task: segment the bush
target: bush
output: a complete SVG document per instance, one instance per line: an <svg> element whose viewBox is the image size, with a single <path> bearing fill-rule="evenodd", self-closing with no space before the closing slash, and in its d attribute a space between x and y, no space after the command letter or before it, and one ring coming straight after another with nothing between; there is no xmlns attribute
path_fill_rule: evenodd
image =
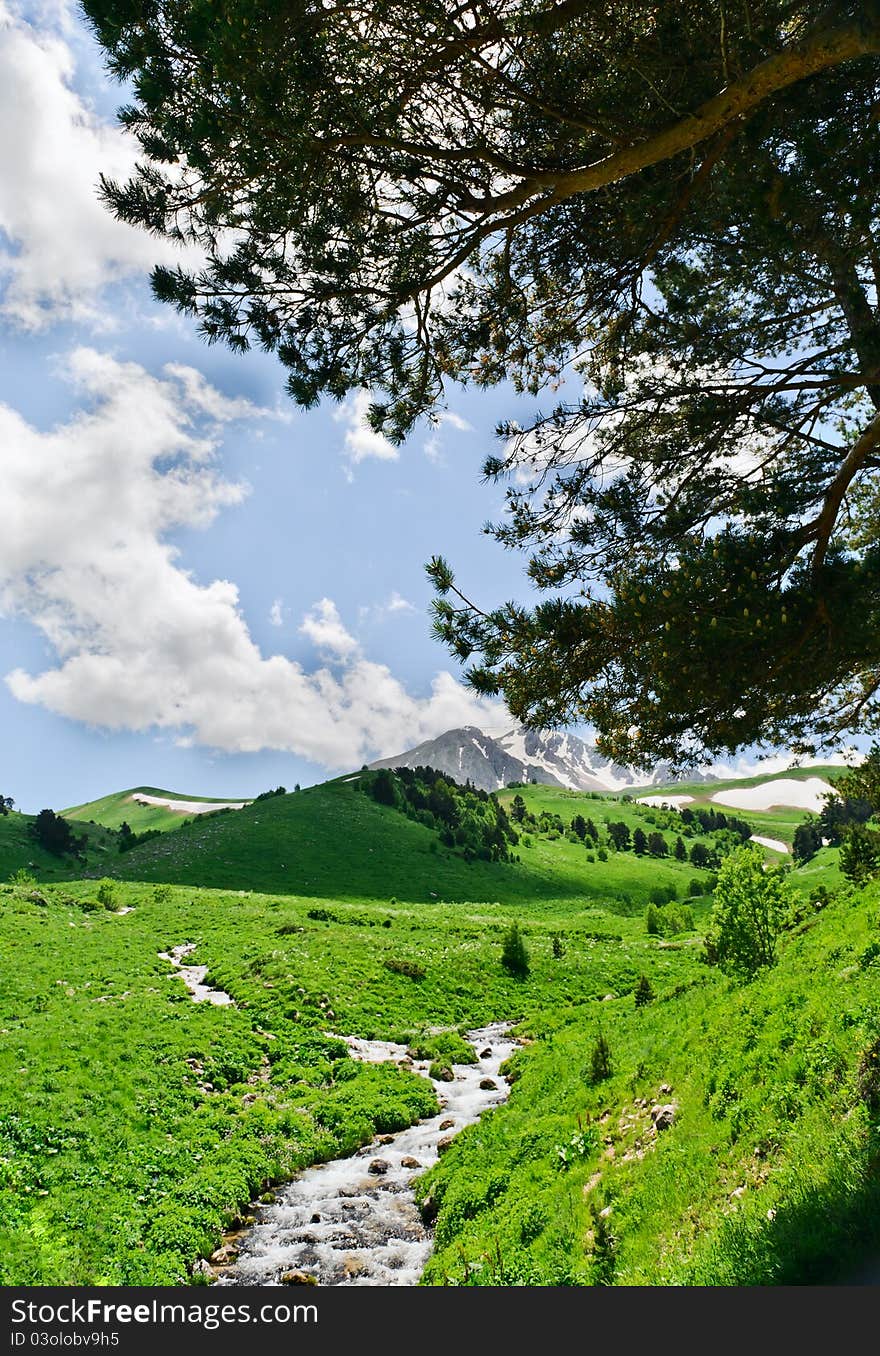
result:
<svg viewBox="0 0 880 1356"><path fill-rule="evenodd" d="M653 904L649 904L646 911L646 930L649 935L660 935L662 930L661 925L661 916L657 907Z"/></svg>
<svg viewBox="0 0 880 1356"><path fill-rule="evenodd" d="M415 980L422 980L426 973L423 967L416 962L391 958L386 958L383 963L384 967L388 970Z"/></svg>
<svg viewBox="0 0 880 1356"><path fill-rule="evenodd" d="M761 854L751 847L742 847L726 858L720 870L714 896L710 938L717 962L726 973L746 978L775 963L777 938L788 906L786 887L778 871L765 871Z"/></svg>
<svg viewBox="0 0 880 1356"><path fill-rule="evenodd" d="M505 934L503 942L501 961L502 966L508 973L517 978L524 978L528 975L530 967L529 960L529 954L517 924L513 923Z"/></svg>
<svg viewBox="0 0 880 1356"><path fill-rule="evenodd" d="M647 976L642 975L637 982L634 992L635 1007L642 1007L654 999L655 995L653 988Z"/></svg>
<svg viewBox="0 0 880 1356"><path fill-rule="evenodd" d="M595 1044L591 1053L590 1061L586 1074L587 1080L591 1085L595 1085L610 1078L613 1073L613 1065L610 1047L604 1033L600 1030Z"/></svg>
<svg viewBox="0 0 880 1356"><path fill-rule="evenodd" d="M105 878L98 882L96 893L98 902L108 911L114 910L116 905L117 891L116 883L111 879Z"/></svg>
<svg viewBox="0 0 880 1356"><path fill-rule="evenodd" d="M564 1170L569 1168L577 1161L592 1156L599 1147L600 1139L598 1128L592 1124L575 1131L565 1143L557 1143L554 1147L554 1154L557 1167Z"/></svg>
<svg viewBox="0 0 880 1356"><path fill-rule="evenodd" d="M560 934L554 933L552 937L552 952L554 959L560 959L564 957L565 953L565 946L562 938Z"/></svg>

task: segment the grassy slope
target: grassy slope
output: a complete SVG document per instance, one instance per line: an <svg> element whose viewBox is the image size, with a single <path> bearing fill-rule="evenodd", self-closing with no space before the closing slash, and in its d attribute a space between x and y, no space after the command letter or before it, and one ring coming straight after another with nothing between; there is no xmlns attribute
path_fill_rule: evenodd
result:
<svg viewBox="0 0 880 1356"><path fill-rule="evenodd" d="M223 803L235 797L222 798L197 796L188 796L154 787L142 786L107 795L100 799L62 811L66 818L95 823L117 831L124 820L136 834L151 829L166 831L179 828L186 817L186 813L157 806L140 806L131 799L134 794L141 793L174 800Z"/></svg>
<svg viewBox="0 0 880 1356"><path fill-rule="evenodd" d="M771 1282L826 1279L850 1251L878 1244L877 1145L856 1089L858 1058L875 1032L877 967L864 962L866 947L878 937L878 890L847 892L786 937L778 968L741 987L701 964L699 936L653 939L634 915L664 871L684 882L694 870L627 854L590 864L583 846L539 837L517 865L470 864L430 847L434 834L373 803L342 781L191 826L116 860L131 874L179 875L192 883L174 888L120 882L118 901L134 908L123 916L87 909L95 885L88 881L45 888L46 906L13 889L0 890L0 936L8 960L0 991L0 1279L6 1283L166 1283L184 1280L195 1256L211 1251L222 1228L269 1182L427 1112L431 1096L402 1071L356 1067L318 1033L325 1029L401 1037L437 1024L469 1025L504 1018L520 1021L533 1042L520 1053L510 1102L464 1133L423 1184L439 1205L437 1248L426 1282L588 1283L598 1277L592 1202L606 1208L613 1242L605 1261L617 1282L647 1284ZM211 979L236 999L233 1009L194 1005L158 951L193 940ZM518 983L500 969L501 933L513 916L524 924L533 969ZM561 794L557 811L665 823L664 812ZM635 1099L654 1099L665 1082L680 1106L677 1122L645 1155L647 1112ZM554 1150L592 1117L602 1126L596 1150L565 1173ZM611 1042L615 1076L593 1089L582 1075L600 1024ZM835 853L825 852L792 882L833 881ZM386 969L385 959L417 961L426 975L417 981ZM633 987L645 973L658 996L643 1009L634 1008ZM553 789L526 787L525 797L539 809ZM226 881L225 891L197 888L207 874ZM252 890L269 878L282 882L274 893ZM564 955L553 958L552 934L562 936Z"/></svg>
<svg viewBox="0 0 880 1356"><path fill-rule="evenodd" d="M515 1058L520 1075L509 1104L464 1133L420 1188L441 1203L437 1226L438 1248L425 1277L430 1283L582 1283L597 1278L594 1206L606 1210L613 1245L604 1260L617 1284L772 1284L829 1282L880 1246L880 1134L858 1085L863 1052L880 1036L880 1016L876 1003L878 971L867 945L878 942L877 885L862 893L847 892L819 915L807 908L803 922L785 937L778 966L748 984L735 984L711 969L678 997L658 989L657 1000L636 1011L629 996L593 1008L549 1009L526 1027L537 1040ZM599 1129L595 1148L567 1172L554 1164L554 1146L591 1121ZM594 1088L585 1076L586 1057L601 1023L612 1050L614 1075ZM676 1124L654 1140L647 1109L657 1099L679 1103Z"/></svg>
<svg viewBox="0 0 880 1356"><path fill-rule="evenodd" d="M754 833L792 844L795 831L807 812L791 807L779 806L766 811L734 808L711 800L718 791L760 786L766 782L786 779L802 781L815 776L832 784L847 770L839 765L821 765L813 767L793 769L773 775L761 774L749 778L706 784L684 782L660 789L652 788L634 791L633 795L651 794L690 795L693 799L692 809L699 805L717 809L742 819L751 825Z"/></svg>
<svg viewBox="0 0 880 1356"><path fill-rule="evenodd" d="M308 895L317 898L439 900L498 900L542 908L552 901L569 900L578 908L585 898L618 911L641 911L656 885L674 885L682 898L697 872L687 863L654 859L649 870L631 853L609 856L608 862L590 861L584 845L534 836L531 847L522 844L517 850L522 860L515 864L468 863L442 847L435 832L371 801L354 783L338 781L269 800L236 812L183 827L176 833L146 844L120 858L115 870L127 878ZM573 796L558 808L567 821L581 809L601 822L603 815L642 825L648 831L655 823L681 830L676 817L641 807ZM523 792L530 807L556 806L552 788L528 787Z"/></svg>
<svg viewBox="0 0 880 1356"><path fill-rule="evenodd" d="M283 1179L308 1162L350 1151L376 1131L395 1129L433 1110L433 1091L413 1074L355 1065L319 1034L328 1028L369 1034L413 1034L437 1023L472 1023L593 1000L607 992L626 992L646 965L664 986L685 980L695 962L689 949L663 950L645 936L642 922L587 915L544 918L528 927L536 980L526 991L499 967L504 907L335 905L330 920L309 918L310 900L128 885L117 886L126 915L83 909L95 888L85 883L44 888L49 904L39 905L11 887L0 888L0 932L8 958L0 1001L0 1281L7 1284L164 1283L185 1282L191 1262L217 1245L221 1229L269 1182ZM159 952L183 941L194 941L211 980L232 994L236 1007L196 1006ZM416 958L427 972L420 982L391 972L383 961ZM552 957L551 930L567 937L564 961Z"/></svg>
<svg viewBox="0 0 880 1356"><path fill-rule="evenodd" d="M117 847L114 835L97 826L89 827L85 864L70 857L59 858L41 848L27 832L35 817L14 812L0 818L0 881L5 881L18 870L28 870L40 880L60 880L81 876L86 868L98 876L115 866L117 859Z"/></svg>

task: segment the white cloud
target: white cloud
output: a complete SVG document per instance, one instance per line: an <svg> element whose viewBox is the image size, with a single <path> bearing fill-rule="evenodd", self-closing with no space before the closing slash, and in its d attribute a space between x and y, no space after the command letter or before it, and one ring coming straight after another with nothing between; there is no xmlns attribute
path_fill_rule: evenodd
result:
<svg viewBox="0 0 880 1356"><path fill-rule="evenodd" d="M284 612L282 598L276 598L271 605L269 616L269 622L274 627L282 627L284 619L283 612Z"/></svg>
<svg viewBox="0 0 880 1356"><path fill-rule="evenodd" d="M323 598L316 603L304 619L299 629L302 634L306 635L321 652L332 659L346 659L355 653L359 648L357 640L345 629L335 603L330 598Z"/></svg>
<svg viewBox="0 0 880 1356"><path fill-rule="evenodd" d="M423 445L423 451L428 460L436 464L443 464L443 443L440 430L444 424L460 432L473 432L473 426L461 416L450 410L445 410L434 416L433 423L434 427L432 432L425 441Z"/></svg>
<svg viewBox="0 0 880 1356"><path fill-rule="evenodd" d="M34 330L58 318L93 321L99 317L99 292L105 285L146 271L155 264L181 257L168 242L159 242L143 231L119 223L96 197L99 173L125 179L135 164L135 142L116 125L100 118L72 87L75 63L72 49L62 34L68 31L69 11L64 7L43 7L40 30L28 23L17 10L0 0L0 239L0 283L5 284L0 309L11 321Z"/></svg>
<svg viewBox="0 0 880 1356"><path fill-rule="evenodd" d="M35 675L18 669L6 677L15 697L81 722L106 729L168 732L181 742L230 751L285 750L338 769L395 752L460 724L500 723L504 708L465 691L449 673L437 674L427 697L412 696L385 666L365 658L328 597L315 603L301 628L335 664L310 673L284 655L263 656L248 632L235 584L222 578L202 586L184 569L166 535L178 527L208 527L222 509L242 502L247 487L222 478L216 467L217 422L265 414L199 384L175 367L156 378L137 365L81 348L68 359L65 372L81 393L82 407L68 422L48 432L37 431L9 406L0 405L0 611L28 619L42 632L55 653L56 663Z"/></svg>
<svg viewBox="0 0 880 1356"><path fill-rule="evenodd" d="M395 461L399 459L399 449L383 436L372 429L367 422L367 414L372 398L368 391L360 390L348 396L333 412L333 417L336 422L345 424L344 446L349 461L356 465L368 459Z"/></svg>
<svg viewBox="0 0 880 1356"><path fill-rule="evenodd" d="M389 600L385 607L385 611L391 614L403 612L416 612L415 606L400 594L396 591L393 591Z"/></svg>

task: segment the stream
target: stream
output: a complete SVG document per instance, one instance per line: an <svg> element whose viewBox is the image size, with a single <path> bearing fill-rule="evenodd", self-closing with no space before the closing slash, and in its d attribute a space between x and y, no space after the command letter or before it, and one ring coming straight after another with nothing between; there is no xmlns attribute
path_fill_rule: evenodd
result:
<svg viewBox="0 0 880 1356"><path fill-rule="evenodd" d="M421 1219L411 1186L414 1178L435 1163L451 1137L479 1118L483 1111L506 1100L510 1089L498 1069L516 1046L507 1024L495 1024L466 1034L479 1056L475 1065L453 1065L453 1081L433 1081L441 1107L441 1113L393 1135L381 1135L352 1155L308 1168L280 1190L271 1204L255 1207L256 1223L235 1239L229 1262L216 1269L217 1284L243 1286L317 1282L322 1285L416 1285L432 1248L431 1233ZM343 1036L353 1058L368 1062L395 1061L427 1077L429 1061L409 1061L404 1045Z"/></svg>

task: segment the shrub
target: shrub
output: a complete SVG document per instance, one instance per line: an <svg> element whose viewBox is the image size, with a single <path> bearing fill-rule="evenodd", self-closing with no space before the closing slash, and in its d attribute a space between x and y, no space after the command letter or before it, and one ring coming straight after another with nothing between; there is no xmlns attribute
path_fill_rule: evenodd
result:
<svg viewBox="0 0 880 1356"><path fill-rule="evenodd" d="M646 930L649 935L658 935L662 932L661 925L661 916L657 907L653 903L648 905L646 912Z"/></svg>
<svg viewBox="0 0 880 1356"><path fill-rule="evenodd" d="M635 1006L639 1007L643 1006L652 1001L655 996L653 988L647 976L642 975L637 982L634 992Z"/></svg>
<svg viewBox="0 0 880 1356"><path fill-rule="evenodd" d="M117 895L116 894L117 889L116 884L111 878L105 878L98 882L96 893L98 902L107 910L111 911L115 908Z"/></svg>
<svg viewBox="0 0 880 1356"><path fill-rule="evenodd" d="M529 960L529 954L517 924L513 923L504 936L501 960L502 967L510 974L517 978L524 978L528 975L530 967Z"/></svg>
<svg viewBox="0 0 880 1356"><path fill-rule="evenodd" d="M560 934L554 933L552 937L552 954L555 959L561 959L565 954L565 946L562 938Z"/></svg>
<svg viewBox="0 0 880 1356"><path fill-rule="evenodd" d="M598 860L605 863L608 859L608 854L606 848L600 846L597 851L596 855Z"/></svg>
<svg viewBox="0 0 880 1356"><path fill-rule="evenodd" d="M566 1170L579 1160L590 1157L598 1149L600 1140L599 1132L596 1126L590 1125L575 1131L565 1143L557 1143L554 1147L554 1154L557 1167Z"/></svg>
<svg viewBox="0 0 880 1356"><path fill-rule="evenodd" d="M613 1065L610 1047L604 1033L600 1030L595 1044L591 1053L589 1066L586 1072L587 1081L591 1084L595 1085L610 1078L613 1073Z"/></svg>
<svg viewBox="0 0 880 1356"><path fill-rule="evenodd" d="M857 1094L871 1114L877 1114L880 1109L880 1037L862 1052L857 1072Z"/></svg>
<svg viewBox="0 0 880 1356"><path fill-rule="evenodd" d="M384 967L388 970L415 980L422 980L426 973L423 967L417 962L392 958L388 958L383 961Z"/></svg>

